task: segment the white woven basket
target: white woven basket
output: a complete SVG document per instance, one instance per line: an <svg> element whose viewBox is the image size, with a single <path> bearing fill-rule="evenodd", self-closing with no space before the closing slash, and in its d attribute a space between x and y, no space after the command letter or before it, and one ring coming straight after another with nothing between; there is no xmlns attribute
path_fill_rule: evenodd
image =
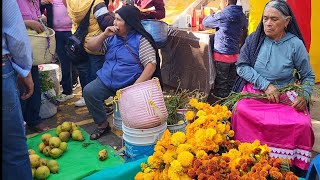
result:
<svg viewBox="0 0 320 180"><path fill-rule="evenodd" d="M49 28L43 32L38 34L36 31L29 29L27 30L31 43L33 55L33 65L46 64L50 63L54 60L55 56L56 47L55 32L53 29Z"/></svg>

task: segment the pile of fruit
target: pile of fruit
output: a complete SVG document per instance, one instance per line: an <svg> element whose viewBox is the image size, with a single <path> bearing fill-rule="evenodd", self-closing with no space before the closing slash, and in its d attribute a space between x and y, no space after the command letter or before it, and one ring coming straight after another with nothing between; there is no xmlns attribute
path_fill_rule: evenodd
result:
<svg viewBox="0 0 320 180"><path fill-rule="evenodd" d="M74 123L70 122L64 122L56 128L56 131L57 137L55 137L48 133L42 135L41 138L42 142L40 143L38 147L40 152L44 154L45 156L49 156L55 159L59 157L66 151L68 146L67 142L69 141L70 137L74 140L77 141L83 141L84 139L82 133Z"/></svg>
<svg viewBox="0 0 320 180"><path fill-rule="evenodd" d="M59 165L57 161L55 160L49 160L42 158L38 155L36 153L33 149L29 149L29 155L30 163L32 170L32 176L33 178L41 180L46 179L49 177L50 173L58 173L59 169Z"/></svg>

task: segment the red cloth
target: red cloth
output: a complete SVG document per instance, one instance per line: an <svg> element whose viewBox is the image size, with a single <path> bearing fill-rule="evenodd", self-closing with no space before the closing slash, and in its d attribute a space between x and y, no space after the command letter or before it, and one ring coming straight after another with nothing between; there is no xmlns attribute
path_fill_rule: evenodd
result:
<svg viewBox="0 0 320 180"><path fill-rule="evenodd" d="M218 53L219 52L214 52L213 55L215 61L217 61L227 63L234 63L236 62L239 55L240 54L235 54L231 55Z"/></svg>
<svg viewBox="0 0 320 180"><path fill-rule="evenodd" d="M287 1L291 8L297 21L299 27L303 36L304 40L306 44L307 51L309 52L311 41L311 0L287 0Z"/></svg>

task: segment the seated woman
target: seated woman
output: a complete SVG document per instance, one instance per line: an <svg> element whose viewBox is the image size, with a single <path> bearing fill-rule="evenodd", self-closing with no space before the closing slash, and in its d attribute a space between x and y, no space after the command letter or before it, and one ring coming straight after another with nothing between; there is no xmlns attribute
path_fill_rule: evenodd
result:
<svg viewBox="0 0 320 180"><path fill-rule="evenodd" d="M105 61L102 68L97 73L98 77L86 86L83 91L83 95L89 111L97 125L96 130L91 134L90 139L94 140L99 138L111 129L107 120L107 115L104 108L104 101L110 97L115 95L116 91L127 86L149 80L154 76L158 77L161 83L160 64L160 58L154 41L152 37L142 26L139 17L139 10L133 6L122 6L115 14L114 26L107 27L104 32L97 36L91 38L88 42L88 48L93 51L103 48L106 50Z"/></svg>
<svg viewBox="0 0 320 180"><path fill-rule="evenodd" d="M249 36L241 50L240 55L236 64L239 77L236 81L233 91L238 92L250 92L259 93L264 92L267 96L268 100L264 101L251 99L245 99L238 102L232 118L232 127L235 132L235 138L241 141L248 142L252 142L256 139L269 146L271 150L271 157L279 157L291 159L293 164L301 169L306 170L309 165L311 155L311 151L314 143L314 136L312 128L310 115L307 109L307 104L311 96L314 83L315 77L310 64L308 52L305 47L303 39L294 16L291 9L285 1L281 0L271 0L265 7L262 19L256 31ZM300 82L304 85L304 92L293 100L291 105L287 105L283 103L278 103L282 100L277 89L281 88L295 81L293 74L295 68L298 70L301 76Z"/></svg>

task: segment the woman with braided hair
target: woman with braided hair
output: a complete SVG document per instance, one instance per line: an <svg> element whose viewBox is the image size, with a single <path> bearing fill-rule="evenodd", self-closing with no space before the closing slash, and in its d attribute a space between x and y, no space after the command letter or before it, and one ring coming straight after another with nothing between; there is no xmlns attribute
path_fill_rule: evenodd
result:
<svg viewBox="0 0 320 180"><path fill-rule="evenodd" d="M256 31L249 36L241 50L236 64L239 77L236 81L233 90L237 92L247 92L260 93L264 92L267 96L268 100L264 101L251 99L245 99L241 100L237 103L236 110L232 117L232 127L235 132L235 138L241 141L248 142L252 142L256 139L269 146L271 150L271 157L277 157L288 158L292 160L293 165L303 170L308 168L311 156L311 152L314 141L310 115L308 111L307 106L311 96L314 84L315 76L311 67L308 53L298 26L291 9L285 1L281 0L272 0L267 3L264 10L262 19ZM295 77L292 75L295 69L299 71L301 77L299 81L304 86L304 91L291 101L290 105L281 103L283 95L280 97L278 89L286 86L287 84L295 82Z"/></svg>

